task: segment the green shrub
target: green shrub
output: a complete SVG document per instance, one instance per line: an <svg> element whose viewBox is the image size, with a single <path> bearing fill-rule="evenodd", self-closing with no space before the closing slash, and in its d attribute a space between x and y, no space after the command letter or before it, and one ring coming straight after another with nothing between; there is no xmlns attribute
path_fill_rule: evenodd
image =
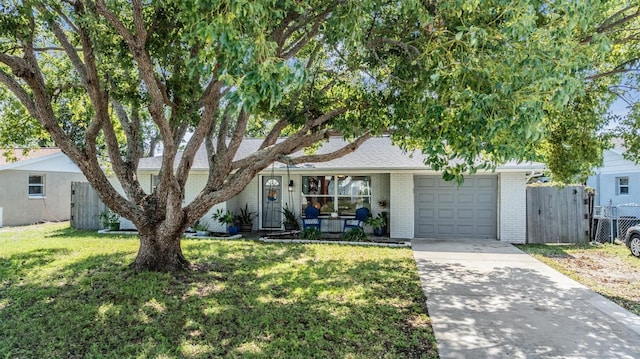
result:
<svg viewBox="0 0 640 359"><path fill-rule="evenodd" d="M342 235L343 239L356 242L364 240L366 238L366 234L364 232L362 228L351 228Z"/></svg>
<svg viewBox="0 0 640 359"><path fill-rule="evenodd" d="M316 240L320 239L322 235L319 229L315 227L309 227L300 232L300 238L310 240Z"/></svg>

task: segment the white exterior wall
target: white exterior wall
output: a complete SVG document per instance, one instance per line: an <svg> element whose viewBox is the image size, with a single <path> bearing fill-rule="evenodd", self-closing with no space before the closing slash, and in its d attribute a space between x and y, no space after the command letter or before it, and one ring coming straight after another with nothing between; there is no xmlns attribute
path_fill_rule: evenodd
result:
<svg viewBox="0 0 640 359"><path fill-rule="evenodd" d="M596 206L604 206L625 204L632 203L640 204L640 169L639 172L602 173L592 176L587 182L587 186L592 187L596 190L595 203ZM616 177L628 177L629 181L629 193L621 195L616 193L617 184Z"/></svg>
<svg viewBox="0 0 640 359"><path fill-rule="evenodd" d="M252 180L242 192L227 202L227 207L236 214L240 214L240 209L244 209L246 204L250 212L254 212L260 214L260 200L259 202L260 192L259 188L260 180L260 176L255 176ZM255 218L254 217L252 230L257 230L261 222L261 218L259 216Z"/></svg>
<svg viewBox="0 0 640 359"><path fill-rule="evenodd" d="M390 173L390 199L388 208L390 213L390 238L405 238L409 239L414 237L414 182L412 173Z"/></svg>
<svg viewBox="0 0 640 359"><path fill-rule="evenodd" d="M371 185L372 189L371 208L372 216L375 217L381 212L384 211L389 212L389 207L388 207L390 196L390 174L371 174ZM387 202L387 207L383 208L378 203L383 200Z"/></svg>
<svg viewBox="0 0 640 359"><path fill-rule="evenodd" d="M588 178L586 185L595 189L595 206L601 206L615 205L633 203L640 204L640 166L631 161L624 159L621 152L614 150L605 150L603 153L603 159L604 167L597 169L596 174ZM629 177L629 194L625 195L616 195L616 189L617 185L616 180L617 177Z"/></svg>
<svg viewBox="0 0 640 359"><path fill-rule="evenodd" d="M190 203L202 190L206 184L208 174L204 172L200 173L191 173L186 183L185 190L185 199L183 200L183 204ZM219 208L226 211L228 208L227 203L223 202L214 206L204 215L200 218L200 223L207 223L209 226L209 230L215 232L226 232L227 230L225 226L212 218L213 213Z"/></svg>
<svg viewBox="0 0 640 359"><path fill-rule="evenodd" d="M498 238L500 241L514 243L526 243L526 177L525 173L500 173L498 177Z"/></svg>
<svg viewBox="0 0 640 359"><path fill-rule="evenodd" d="M0 223L5 226L18 226L50 221L65 221L70 219L71 182L86 180L83 174L66 172L49 172L33 170L24 170L22 166L20 169L0 171L0 205L3 209L3 214ZM28 196L28 181L31 174L44 176L44 197Z"/></svg>

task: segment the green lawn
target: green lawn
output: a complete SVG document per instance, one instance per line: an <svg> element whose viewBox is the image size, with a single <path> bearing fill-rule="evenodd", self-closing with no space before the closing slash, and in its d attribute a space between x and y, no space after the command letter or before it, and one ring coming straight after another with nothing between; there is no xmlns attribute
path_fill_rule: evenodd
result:
<svg viewBox="0 0 640 359"><path fill-rule="evenodd" d="M437 350L411 250L404 248L379 248L333 245L297 245L265 244L251 241L183 240L183 250L194 266L193 272L176 277L167 274L131 272L127 266L134 258L139 243L135 237L98 235L94 233L69 229L67 224L56 224L0 229L0 358L176 358L208 358L212 357L249 358L438 358Z"/></svg>
<svg viewBox="0 0 640 359"><path fill-rule="evenodd" d="M559 271L617 303L633 313L640 315L640 259L632 256L628 248L623 244L604 244L594 245L588 243L584 244L564 245L551 244L547 245L518 245L519 248Z"/></svg>

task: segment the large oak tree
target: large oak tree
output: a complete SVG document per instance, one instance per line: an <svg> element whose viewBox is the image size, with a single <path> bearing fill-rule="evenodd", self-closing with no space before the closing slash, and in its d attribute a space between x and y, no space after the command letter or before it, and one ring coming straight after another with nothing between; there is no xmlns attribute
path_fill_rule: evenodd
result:
<svg viewBox="0 0 640 359"><path fill-rule="evenodd" d="M559 110L583 92L592 56L580 42L581 34L594 26L590 21L599 10L597 2L566 1L494 0L475 1L433 0L382 1L378 0L197 0L9 0L0 5L0 83L4 94L3 123L30 116L38 121L58 146L77 164L108 207L132 221L139 230L140 246L134 268L174 272L188 265L179 245L182 233L213 206L239 193L256 174L276 160L292 163L324 161L349 153L370 137L388 130L400 147L430 154L426 164L452 178L512 160L536 159L536 146L546 135L544 116L550 110ZM144 127L150 124L163 143L163 159L157 187L149 193L139 184L136 171L145 144ZM208 150L209 174L205 187L192 202L183 204L185 186L196 151L203 145ZM333 134L351 139L349 146L328 155L290 156L300 150L323 141ZM260 134L264 140L258 151L243 159L233 159L247 133ZM109 167L122 186L122 194L109 182L101 157L103 151L108 155ZM181 148L186 133L191 135Z"/></svg>

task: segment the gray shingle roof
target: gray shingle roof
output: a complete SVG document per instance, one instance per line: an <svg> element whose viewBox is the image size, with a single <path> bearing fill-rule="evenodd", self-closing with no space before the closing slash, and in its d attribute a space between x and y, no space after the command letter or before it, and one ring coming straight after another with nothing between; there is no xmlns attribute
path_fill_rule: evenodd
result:
<svg viewBox="0 0 640 359"><path fill-rule="evenodd" d="M372 138L363 143L357 150L340 158L325 162L302 164L294 167L301 169L323 169L378 170L424 170L428 169L423 162L427 156L419 152L409 153L404 152L397 146L393 145L390 138L384 137ZM262 143L262 139L245 138L239 149L235 159L241 159L255 152ZM316 153L321 154L327 153L337 150L348 143L339 137L331 137ZM510 162L497 169L507 169L538 170L545 167L539 163L522 163ZM140 160L139 170L158 170L161 165L162 157L144 158ZM194 160L193 170L206 170L208 166L205 147L203 146L198 151ZM303 153L297 153L290 156L295 158ZM276 167L283 167L283 164L276 164Z"/></svg>

